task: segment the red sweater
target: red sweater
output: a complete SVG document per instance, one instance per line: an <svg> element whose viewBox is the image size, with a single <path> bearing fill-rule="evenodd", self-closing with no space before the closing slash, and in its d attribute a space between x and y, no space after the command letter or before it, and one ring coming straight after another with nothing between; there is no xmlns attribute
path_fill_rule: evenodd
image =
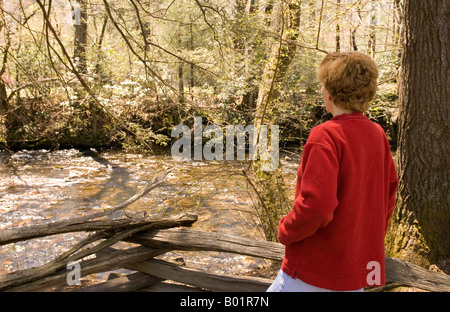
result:
<svg viewBox="0 0 450 312"><path fill-rule="evenodd" d="M388 141L384 132L380 126L374 123L361 113L339 115L312 129L302 152L302 161L298 169L295 198L292 210L280 220L278 232L279 241L286 246L282 269L287 274L314 286L334 290L354 290L369 286L365 280L374 267L366 267L370 261L377 261L380 265L380 277L381 285L385 284L384 259L384 238L395 204L398 180Z"/></svg>

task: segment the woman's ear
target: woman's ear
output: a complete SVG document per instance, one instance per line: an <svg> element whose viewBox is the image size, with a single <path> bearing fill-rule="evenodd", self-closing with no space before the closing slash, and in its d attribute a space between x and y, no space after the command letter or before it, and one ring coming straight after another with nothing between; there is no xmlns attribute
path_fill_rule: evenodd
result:
<svg viewBox="0 0 450 312"><path fill-rule="evenodd" d="M333 98L332 98L330 93L325 89L325 94L327 98L328 101L333 101Z"/></svg>
<svg viewBox="0 0 450 312"><path fill-rule="evenodd" d="M328 99L329 101L334 103L334 99L328 92L328 96L329 98Z"/></svg>
<svg viewBox="0 0 450 312"><path fill-rule="evenodd" d="M324 86L325 85L322 85L321 90L322 96L325 101L328 101L332 99L331 96L327 90Z"/></svg>

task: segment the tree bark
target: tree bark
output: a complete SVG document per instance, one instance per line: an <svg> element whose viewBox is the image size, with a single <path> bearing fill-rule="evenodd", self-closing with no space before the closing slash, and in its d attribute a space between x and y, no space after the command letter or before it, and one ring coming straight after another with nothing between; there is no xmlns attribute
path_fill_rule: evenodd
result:
<svg viewBox="0 0 450 312"><path fill-rule="evenodd" d="M449 191L450 173L449 158L450 150L449 107L448 103L449 95L448 81L449 73L449 33L448 22L450 15L450 3L446 1L424 1L412 0L405 3L403 56L401 68L399 91L400 110L399 118L398 159L399 186L397 207L392 220L387 242L391 255L406 259L423 267L433 263L447 264L447 274L449 269L450 245L450 195Z"/></svg>

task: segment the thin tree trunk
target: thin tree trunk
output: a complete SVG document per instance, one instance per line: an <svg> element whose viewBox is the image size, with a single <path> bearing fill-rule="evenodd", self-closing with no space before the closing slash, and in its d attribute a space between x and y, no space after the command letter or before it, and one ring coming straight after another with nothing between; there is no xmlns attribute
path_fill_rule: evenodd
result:
<svg viewBox="0 0 450 312"><path fill-rule="evenodd" d="M74 50L74 59L78 70L82 73L86 73L86 56L87 34L87 4L86 0L77 0L77 5L75 8L75 27Z"/></svg>
<svg viewBox="0 0 450 312"><path fill-rule="evenodd" d="M337 0L337 16L336 33L336 52L340 52L340 24L339 26L340 18L340 8L341 0Z"/></svg>
<svg viewBox="0 0 450 312"><path fill-rule="evenodd" d="M353 49L353 51L358 51L358 47L356 41L356 33L358 26L357 26L353 29L351 29L351 33L350 38L351 46ZM356 4L357 9L358 21L361 21L361 0L358 0Z"/></svg>
<svg viewBox="0 0 450 312"><path fill-rule="evenodd" d="M184 63L180 62L178 68L178 90L179 94L178 95L178 99L180 104L184 103L184 79L183 68L183 64Z"/></svg>
<svg viewBox="0 0 450 312"><path fill-rule="evenodd" d="M194 78L194 64L192 63L190 63L189 78L189 91L191 94L191 101L193 98ZM189 46L190 51L194 51L194 41L193 22L192 17L190 17L190 22L189 31L190 33Z"/></svg>
<svg viewBox="0 0 450 312"><path fill-rule="evenodd" d="M372 57L374 57L376 49L376 34L377 16L376 5L374 1L372 1L371 6L371 18L369 28L369 35L368 46L369 52Z"/></svg>
<svg viewBox="0 0 450 312"><path fill-rule="evenodd" d="M289 65L294 57L296 52L296 41L298 37L298 32L300 20L300 0L290 1L286 14L281 14L283 21L281 22L283 31L282 40L278 43L274 45L269 58L266 64L259 88L258 97L256 105L256 114L254 124L258 134L262 125L272 125L276 123L276 119L275 104L280 94L280 84L285 75ZM277 241L277 226L280 218L289 211L290 205L285 189L281 166L279 162L277 169L270 171L265 171L261 170L262 161L259 159L254 162L252 166L255 180L253 184L255 190L258 194L259 202L258 210L261 217L266 237L270 241ZM287 16L287 20L284 20L284 16Z"/></svg>
<svg viewBox="0 0 450 312"><path fill-rule="evenodd" d="M0 0L0 10L1 8L0 17L1 17L0 30L1 32L5 28L6 45L3 49L2 62L0 70L0 115L4 117L4 123L2 126L0 123L0 128L4 128L3 138L0 137L0 143L2 138L5 140L5 144L8 144L9 139L11 132L12 132L10 128L11 122L11 114L9 105L8 100L8 96L6 88L6 82L7 78L6 66L8 58L9 49L11 45L10 31L6 23L5 15L3 9L3 0Z"/></svg>
<svg viewBox="0 0 450 312"><path fill-rule="evenodd" d="M449 269L450 245L450 178L450 165L449 161L450 147L449 107L448 102L449 97L448 78L450 53L448 49L449 43L449 35L448 21L450 14L450 3L446 1L411 1L405 3L404 47L399 90L400 109L399 122L398 157L399 186L397 208L392 221L387 241L391 255L425 266L434 263L447 263L447 274Z"/></svg>
<svg viewBox="0 0 450 312"><path fill-rule="evenodd" d="M238 49L243 53L245 60L244 62L245 66L246 85L247 89L242 98L242 109L246 110L250 110L255 108L255 104L258 92L258 88L255 82L257 80L255 76L254 68L254 64L257 59L254 54L254 52L258 44L254 40L248 41L244 39L238 38L236 41ZM258 18L258 16L254 16L255 11L257 10L258 2L257 0L248 0L244 9L243 5L235 7L238 9L237 14L237 18L240 19L254 20ZM266 23L270 23L270 19L266 18ZM263 34L259 34L260 42Z"/></svg>
<svg viewBox="0 0 450 312"><path fill-rule="evenodd" d="M184 68L183 70L184 63L181 61L180 60L178 67L178 100L180 104L184 103ZM181 51L182 45L181 33L179 33L178 42L179 48Z"/></svg>
<svg viewBox="0 0 450 312"><path fill-rule="evenodd" d="M106 28L108 21L109 18L107 14L105 14L99 38L97 44L97 58L95 68L95 73L99 75L101 80L103 80L106 78L105 75L103 68L103 59L104 57L102 49L103 42L106 31Z"/></svg>
<svg viewBox="0 0 450 312"><path fill-rule="evenodd" d="M357 51L358 49L356 42L356 29L352 29L354 30L351 30L350 40L352 49L354 50L352 51Z"/></svg>

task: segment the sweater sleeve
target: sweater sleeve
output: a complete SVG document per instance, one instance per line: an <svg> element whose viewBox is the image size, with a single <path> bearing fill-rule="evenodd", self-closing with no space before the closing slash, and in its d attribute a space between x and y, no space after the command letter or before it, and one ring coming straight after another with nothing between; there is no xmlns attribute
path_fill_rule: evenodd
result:
<svg viewBox="0 0 450 312"><path fill-rule="evenodd" d="M301 170L301 181L297 184L296 195L294 200L293 209L284 217L280 221L278 231L278 238L281 243L286 246L299 241L314 234L321 227L325 227L333 218L333 213L338 204L337 195L337 182L339 167L339 162L335 151L330 147L326 145L318 143L307 143L304 147L302 155Z"/></svg>

